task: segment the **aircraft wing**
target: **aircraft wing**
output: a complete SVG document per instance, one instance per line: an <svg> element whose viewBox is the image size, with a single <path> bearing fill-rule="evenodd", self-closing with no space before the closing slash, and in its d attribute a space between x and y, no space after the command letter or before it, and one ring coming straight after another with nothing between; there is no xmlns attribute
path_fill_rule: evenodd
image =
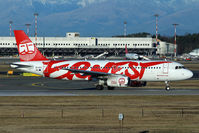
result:
<svg viewBox="0 0 199 133"><path fill-rule="evenodd" d="M82 73L86 76L87 75L96 76L94 77L102 76L115 75L120 75L118 74L104 73L104 72L90 71L85 70L71 69L65 68L61 70L68 70L74 73Z"/></svg>

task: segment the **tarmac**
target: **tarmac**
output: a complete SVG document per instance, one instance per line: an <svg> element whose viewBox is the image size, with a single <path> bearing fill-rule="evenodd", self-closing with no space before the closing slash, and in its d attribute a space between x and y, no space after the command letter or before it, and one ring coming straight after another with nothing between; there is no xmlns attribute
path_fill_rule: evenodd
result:
<svg viewBox="0 0 199 133"><path fill-rule="evenodd" d="M106 88L103 90L96 90L95 87L96 82L90 81L73 81L59 80L47 78L39 77L13 77L9 78L5 77L6 78L0 78L0 96L118 96L133 95L137 96L152 95L199 95L199 88L197 89L176 89L171 86L171 90L169 91L165 91L165 86L161 86L163 87L158 89L148 88L117 88L114 90L107 90Z"/></svg>

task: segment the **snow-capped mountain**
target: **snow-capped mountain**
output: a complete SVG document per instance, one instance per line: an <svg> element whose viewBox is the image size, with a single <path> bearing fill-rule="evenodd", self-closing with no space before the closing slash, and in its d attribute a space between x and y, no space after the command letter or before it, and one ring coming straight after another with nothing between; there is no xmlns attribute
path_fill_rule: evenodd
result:
<svg viewBox="0 0 199 133"><path fill-rule="evenodd" d="M30 31L32 36L34 33L34 14L35 12L39 13L38 20L38 36L64 36L66 32L80 32L81 36L108 36L119 35L123 34L123 22L127 20L127 33L144 32L155 33L155 19L154 14L159 13L159 23L158 25L159 33L163 35L173 35L174 29L172 25L174 23L178 23L180 24L177 30L179 34L199 32L199 22L198 24L199 16L199 0L121 0L53 0L9 0L5 1L0 1L0 36L9 36L9 21L12 20L13 22L13 29L21 29L26 30L25 23L32 23Z"/></svg>

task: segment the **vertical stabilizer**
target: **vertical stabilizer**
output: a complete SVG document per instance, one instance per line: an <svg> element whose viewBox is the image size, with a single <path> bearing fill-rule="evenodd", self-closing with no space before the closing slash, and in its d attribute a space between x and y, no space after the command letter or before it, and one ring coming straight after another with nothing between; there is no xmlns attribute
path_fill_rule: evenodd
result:
<svg viewBox="0 0 199 133"><path fill-rule="evenodd" d="M127 55L128 51L127 48L127 43L125 46L125 52Z"/></svg>
<svg viewBox="0 0 199 133"><path fill-rule="evenodd" d="M19 54L20 60L21 61L40 61L49 60L41 54L41 53L29 38L25 33L23 30L14 30L15 37L16 41Z"/></svg>

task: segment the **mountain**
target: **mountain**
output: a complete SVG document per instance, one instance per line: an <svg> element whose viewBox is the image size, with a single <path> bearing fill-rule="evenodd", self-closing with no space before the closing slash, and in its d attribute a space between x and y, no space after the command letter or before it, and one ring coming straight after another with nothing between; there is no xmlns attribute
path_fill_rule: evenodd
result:
<svg viewBox="0 0 199 133"><path fill-rule="evenodd" d="M158 21L158 26L159 34L171 36L174 34L174 29L172 25L173 23L177 23L181 24L177 28L177 33L179 34L192 33L199 32L199 14L198 16L199 8L199 0L131 0L127 0L123 1L119 0L54 0L16 0L18 1L10 0L5 1L0 1L0 36L9 36L9 21L12 20L13 22L13 29L21 29L26 30L25 23L31 23L32 25L30 31L32 36L34 33L34 14L35 12L39 13L38 20L38 36L65 36L65 32L80 32L80 36L110 36L119 35L123 34L123 22L127 20L127 33L146 32L153 34L155 34L155 19L154 14L158 13L160 15Z"/></svg>

